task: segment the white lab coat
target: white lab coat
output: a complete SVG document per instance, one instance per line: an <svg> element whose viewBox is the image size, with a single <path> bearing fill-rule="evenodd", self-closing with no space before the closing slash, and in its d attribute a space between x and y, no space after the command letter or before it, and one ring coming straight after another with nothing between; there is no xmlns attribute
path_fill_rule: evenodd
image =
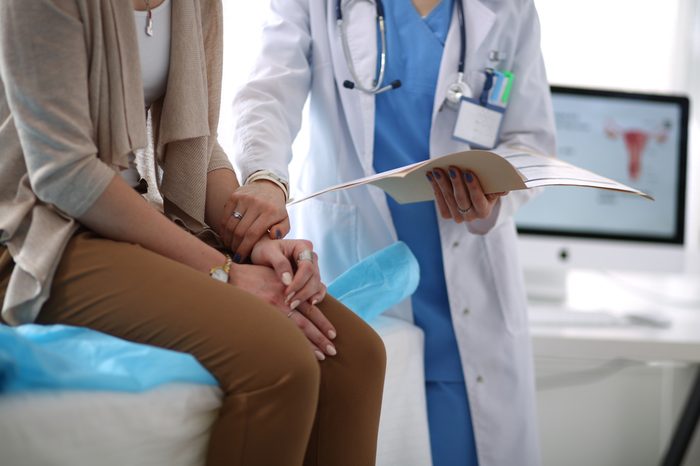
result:
<svg viewBox="0 0 700 466"><path fill-rule="evenodd" d="M310 90L311 150L303 160L298 178L290 181L299 195L373 173L374 97L358 91L345 89L342 84L349 76L335 19L335 0L271 0L271 16L263 32L263 49L248 84L240 91L233 106L236 117L235 160L241 179L264 167L286 177L293 139L300 128L302 109ZM540 463L538 443L531 347L526 318L526 301L516 249L516 232L511 215L532 193L520 191L504 197L491 217L468 226L438 218L449 301L469 398L480 465L535 465ZM523 146L547 154L554 154L554 128L547 81L539 45L539 24L532 0L508 0L496 1L464 0L467 39L466 80L473 92L482 88L486 66L515 72L511 101L503 122L498 150L505 152L511 146ZM323 279L328 282L363 257L397 240L384 193L370 186L333 193L312 199L290 209L295 236L311 239L319 253ZM457 112L442 106L448 85L457 80L460 38L457 14L453 15L441 63L434 105L430 149L432 157L470 148L451 137ZM361 0L345 14L349 27L348 37L358 73L368 84L375 74L377 48L374 4ZM410 320L410 302L393 311ZM497 51L501 62L492 61Z"/></svg>

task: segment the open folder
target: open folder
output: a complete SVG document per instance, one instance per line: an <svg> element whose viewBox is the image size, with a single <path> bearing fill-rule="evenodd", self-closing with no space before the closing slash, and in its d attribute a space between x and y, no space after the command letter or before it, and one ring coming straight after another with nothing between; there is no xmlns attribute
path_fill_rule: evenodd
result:
<svg viewBox="0 0 700 466"><path fill-rule="evenodd" d="M485 193L498 193L544 186L562 185L588 187L631 193L653 200L652 197L638 190L555 158L526 152L513 152L506 155L500 155L494 152L481 150L468 150L423 161L373 175L339 184L290 201L290 205L295 204L328 192L346 189L368 184L381 188L399 203L403 204L430 200L434 198L431 185L425 175L434 168L455 166L475 173L479 180Z"/></svg>

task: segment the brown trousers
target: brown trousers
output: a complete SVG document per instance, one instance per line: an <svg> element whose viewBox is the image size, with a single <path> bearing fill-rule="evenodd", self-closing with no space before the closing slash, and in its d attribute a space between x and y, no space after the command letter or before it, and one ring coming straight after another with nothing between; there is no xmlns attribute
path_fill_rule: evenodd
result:
<svg viewBox="0 0 700 466"><path fill-rule="evenodd" d="M385 366L385 349L379 336L357 316L329 296L319 306L336 328L338 335L334 342L339 354L319 363L314 357L309 342L295 324L280 311L238 288L213 280L206 275L136 245L108 240L83 232L75 236L68 245L55 276L50 295L36 322L42 324L63 324L87 327L129 340L193 354L215 377L225 395L219 416L212 428L206 465L274 466L278 465L367 466L374 464ZM4 297L13 263L6 250L0 247L0 303Z"/></svg>

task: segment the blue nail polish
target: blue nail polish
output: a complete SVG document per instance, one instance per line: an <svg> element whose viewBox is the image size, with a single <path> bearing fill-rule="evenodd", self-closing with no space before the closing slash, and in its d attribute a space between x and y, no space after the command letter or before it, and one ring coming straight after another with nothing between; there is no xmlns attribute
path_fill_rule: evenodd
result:
<svg viewBox="0 0 700 466"><path fill-rule="evenodd" d="M449 170L449 174L452 179L456 178L457 174L456 176L456 171L454 169L450 168Z"/></svg>
<svg viewBox="0 0 700 466"><path fill-rule="evenodd" d="M437 171L434 171L434 175L437 180L441 179L441 175L439 171L435 170Z"/></svg>
<svg viewBox="0 0 700 466"><path fill-rule="evenodd" d="M241 258L240 254L236 253L233 257L233 261L238 264L241 263L242 258Z"/></svg>
<svg viewBox="0 0 700 466"><path fill-rule="evenodd" d="M465 178L468 183L471 183L473 181L473 177L471 173L470 172L466 172L465 174Z"/></svg>
<svg viewBox="0 0 700 466"><path fill-rule="evenodd" d="M281 230L277 229L275 233L276 239L280 239L282 238L282 234Z"/></svg>

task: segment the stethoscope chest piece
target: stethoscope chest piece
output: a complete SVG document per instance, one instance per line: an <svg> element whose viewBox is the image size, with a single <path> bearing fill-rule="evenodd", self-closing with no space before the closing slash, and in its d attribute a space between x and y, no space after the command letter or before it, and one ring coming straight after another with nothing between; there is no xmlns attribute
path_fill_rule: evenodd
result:
<svg viewBox="0 0 700 466"><path fill-rule="evenodd" d="M471 97L470 87L460 77L457 81L449 85L447 89L446 95L446 99L447 105L454 109L458 109L462 97Z"/></svg>

